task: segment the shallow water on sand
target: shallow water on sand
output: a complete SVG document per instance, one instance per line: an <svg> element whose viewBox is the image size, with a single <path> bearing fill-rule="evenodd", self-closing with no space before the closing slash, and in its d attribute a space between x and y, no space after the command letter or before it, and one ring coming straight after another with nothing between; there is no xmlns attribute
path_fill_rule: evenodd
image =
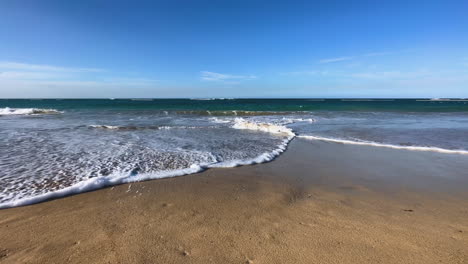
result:
<svg viewBox="0 0 468 264"><path fill-rule="evenodd" d="M291 139L298 136L314 140L321 140L353 144L366 144L376 147L388 147L399 148L403 151L428 151L458 154L468 154L468 114L462 111L454 112L316 111L290 111L264 106L261 111L231 110L228 103L225 109L209 110L194 109L174 110L148 109L146 100L142 103L144 107L123 108L101 107L72 107L76 102L65 108L64 102L58 101L57 105L47 103L48 108L35 108L35 102L28 102L28 108L0 108L0 207L8 207L32 203L55 197L96 189L115 184L195 173L211 167L229 167L270 161L283 152Z"/></svg>

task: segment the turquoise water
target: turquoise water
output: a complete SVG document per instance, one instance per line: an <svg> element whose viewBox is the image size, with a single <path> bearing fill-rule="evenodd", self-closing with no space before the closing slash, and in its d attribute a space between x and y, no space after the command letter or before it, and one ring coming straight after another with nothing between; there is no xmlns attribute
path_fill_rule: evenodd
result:
<svg viewBox="0 0 468 264"><path fill-rule="evenodd" d="M407 112L461 112L468 111L468 100L437 101L428 99L314 99L240 99L208 100L177 99L67 99L0 99L0 108L8 107L15 108L50 108L62 110L81 109L107 109L130 110L197 110L220 111L240 110L251 111L384 111Z"/></svg>

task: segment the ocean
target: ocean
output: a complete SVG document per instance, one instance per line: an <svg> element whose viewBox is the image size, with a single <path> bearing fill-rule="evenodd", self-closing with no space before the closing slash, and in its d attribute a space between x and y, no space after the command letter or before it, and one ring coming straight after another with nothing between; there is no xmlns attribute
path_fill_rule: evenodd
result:
<svg viewBox="0 0 468 264"><path fill-rule="evenodd" d="M319 140L342 144L368 145L377 148L395 148L404 151L423 151L438 152L444 155L468 155L468 100L400 99L0 99L0 209L34 203L71 194L93 190L117 184L190 174L216 167L230 167L267 162L272 160L286 150L290 141L297 137L309 140Z"/></svg>

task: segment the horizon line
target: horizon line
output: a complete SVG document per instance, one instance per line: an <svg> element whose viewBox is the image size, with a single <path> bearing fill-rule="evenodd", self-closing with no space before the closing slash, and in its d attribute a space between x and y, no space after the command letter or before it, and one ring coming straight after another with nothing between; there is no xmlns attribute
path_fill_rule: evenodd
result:
<svg viewBox="0 0 468 264"><path fill-rule="evenodd" d="M226 100L249 99L280 99L291 100L298 99L296 100L307 99L319 99L324 100L331 99L351 99L349 100L358 99L364 100L366 99L371 100L406 99L422 99L443 100L464 99L468 99L468 97L158 97L101 97L33 97L29 98L23 97L13 97L9 98L0 98L0 100L179 100L204 100Z"/></svg>

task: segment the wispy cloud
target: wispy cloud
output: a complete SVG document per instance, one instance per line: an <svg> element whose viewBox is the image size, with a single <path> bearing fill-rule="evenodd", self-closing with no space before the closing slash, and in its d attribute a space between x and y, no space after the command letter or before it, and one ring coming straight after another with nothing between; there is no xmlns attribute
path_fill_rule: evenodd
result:
<svg viewBox="0 0 468 264"><path fill-rule="evenodd" d="M128 77L121 73L117 73L102 69L90 68L77 68L46 65L41 65L16 62L0 62L0 87L4 87L8 89L0 89L0 96L8 96L18 93L14 91L28 91L28 93L34 94L42 90L67 90L71 93L73 92L75 96L79 96L81 91L95 91L95 92L112 90L112 93L117 92L120 88L133 89L131 88L147 89L151 89L158 86L158 80L149 78L133 77L135 76Z"/></svg>
<svg viewBox="0 0 468 264"><path fill-rule="evenodd" d="M0 79L19 80L17 79L26 80L35 80L52 79L56 79L61 77L62 75L49 72L37 72L17 71L5 71L1 72L0 70Z"/></svg>
<svg viewBox="0 0 468 264"><path fill-rule="evenodd" d="M319 59L319 63L323 64L326 63L332 63L351 60L355 57L350 56L346 56L344 57L329 58L320 60Z"/></svg>
<svg viewBox="0 0 468 264"><path fill-rule="evenodd" d="M225 74L207 71L202 71L201 74L201 79L205 81L221 81L219 82L232 81L250 80L258 78L254 75L237 75Z"/></svg>
<svg viewBox="0 0 468 264"><path fill-rule="evenodd" d="M440 85L444 81L453 84L467 83L468 79L468 71L464 69L436 69L421 68L417 69L412 69L402 70L398 69L380 70L375 70L369 69L362 71L339 70L321 71L301 71L282 73L280 74L291 76L301 75L310 77L310 81L320 83L324 81L333 83L360 84L384 84L388 85L395 84L409 84L414 83L420 86L427 85L435 86L436 83ZM430 84L432 80L434 83Z"/></svg>
<svg viewBox="0 0 468 264"><path fill-rule="evenodd" d="M385 80L408 79L421 78L430 76L434 74L434 72L432 72L425 70L419 70L417 71L410 71L406 72L398 71L384 71L366 72L354 73L348 75L353 78L362 79Z"/></svg>
<svg viewBox="0 0 468 264"><path fill-rule="evenodd" d="M367 57L383 56L386 55L393 54L401 52L402 51L383 51L381 52L371 52L359 55L350 56L346 56L333 58L328 58L319 60L319 63L324 64L329 63L333 63L338 62L347 61L360 58Z"/></svg>
<svg viewBox="0 0 468 264"><path fill-rule="evenodd" d="M102 80L95 81L77 80L16 80L0 79L0 86L6 89L0 89L0 98L19 98L24 97L33 98L62 97L69 98L92 97L147 97L158 96L160 92L171 92L166 88L162 88L154 82L150 82L135 80L122 81Z"/></svg>
<svg viewBox="0 0 468 264"><path fill-rule="evenodd" d="M62 87L66 88L71 87L79 89L80 88L94 88L117 87L123 87L130 88L134 87L153 86L158 81L142 80L137 80L128 79L126 80L102 80L96 81L74 80L41 80L37 81L27 80L5 80L11 84L20 84L21 86L38 87L49 87L53 86Z"/></svg>
<svg viewBox="0 0 468 264"><path fill-rule="evenodd" d="M36 71L59 72L103 72L106 70L95 68L84 68L62 67L49 65L24 63L16 62L0 61L0 69L16 70L29 71Z"/></svg>
<svg viewBox="0 0 468 264"><path fill-rule="evenodd" d="M389 87L405 87L408 89L419 89L423 87L427 88L431 87L435 89L441 89L441 87L454 87L458 89L465 87L468 81L468 75L461 70L448 69L444 70L438 69L439 70L431 69L419 69L420 70L397 71L399 70L391 71L377 71L353 73L346 74L341 77L339 81L346 83L352 83L364 85L374 85L378 84L377 86L383 85Z"/></svg>

